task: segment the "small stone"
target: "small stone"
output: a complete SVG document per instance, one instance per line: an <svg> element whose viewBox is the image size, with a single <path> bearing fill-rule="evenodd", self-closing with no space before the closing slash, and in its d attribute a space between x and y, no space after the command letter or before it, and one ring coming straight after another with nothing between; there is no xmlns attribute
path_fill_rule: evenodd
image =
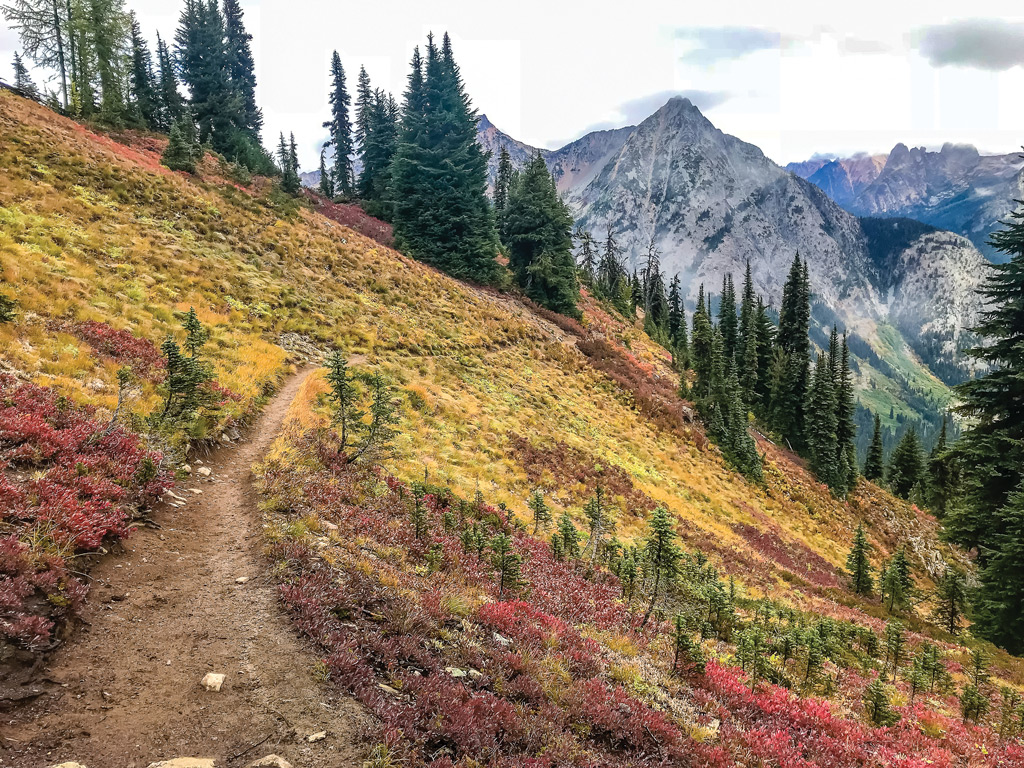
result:
<svg viewBox="0 0 1024 768"><path fill-rule="evenodd" d="M326 731L321 731L311 734L305 738L307 742L314 743L325 739L327 735Z"/></svg>
<svg viewBox="0 0 1024 768"><path fill-rule="evenodd" d="M186 474L191 474L192 472L192 467L188 464L183 464L180 468L183 473Z"/></svg>
<svg viewBox="0 0 1024 768"><path fill-rule="evenodd" d="M212 470L209 467L203 466L197 469L196 471L198 475L204 477L208 477L212 474Z"/></svg>
<svg viewBox="0 0 1024 768"><path fill-rule="evenodd" d="M207 673L202 680L201 684L204 689L211 692L219 692L226 678L226 674L214 673Z"/></svg>
<svg viewBox="0 0 1024 768"><path fill-rule="evenodd" d="M77 762L71 761L54 765L49 768L85 768L87 767L83 764Z"/></svg>
<svg viewBox="0 0 1024 768"><path fill-rule="evenodd" d="M193 488L189 489L190 492L196 495L200 495L204 492L201 489L197 488Z"/></svg>
<svg viewBox="0 0 1024 768"><path fill-rule="evenodd" d="M494 632L493 637L496 642L504 646L509 646L512 642L512 640L508 638L503 636L498 632Z"/></svg>
<svg viewBox="0 0 1024 768"><path fill-rule="evenodd" d="M238 584L244 584L248 581L250 577L246 576L242 576L235 579L235 583Z"/></svg>
<svg viewBox="0 0 1024 768"><path fill-rule="evenodd" d="M468 671L469 676L474 679L478 679L483 677L483 673L478 670L470 668Z"/></svg>
<svg viewBox="0 0 1024 768"><path fill-rule="evenodd" d="M321 526L326 530L330 532L337 531L339 526L329 521L322 521Z"/></svg>
<svg viewBox="0 0 1024 768"><path fill-rule="evenodd" d="M147 768L216 768L214 759L210 758L182 757L151 763Z"/></svg>
<svg viewBox="0 0 1024 768"><path fill-rule="evenodd" d="M449 673L452 677L459 678L468 676L466 670L454 667L446 667L445 671Z"/></svg>
<svg viewBox="0 0 1024 768"><path fill-rule="evenodd" d="M386 684L380 683L379 682L378 686L381 690L389 694L396 696L401 696L398 690Z"/></svg>
<svg viewBox="0 0 1024 768"><path fill-rule="evenodd" d="M248 768L292 768L291 764L282 757L275 754L271 754L258 759L249 764Z"/></svg>

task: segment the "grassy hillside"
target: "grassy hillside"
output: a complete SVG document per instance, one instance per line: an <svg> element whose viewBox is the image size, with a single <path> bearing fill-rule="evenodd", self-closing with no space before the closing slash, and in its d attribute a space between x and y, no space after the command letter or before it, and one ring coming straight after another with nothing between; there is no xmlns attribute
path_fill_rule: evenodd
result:
<svg viewBox="0 0 1024 768"><path fill-rule="evenodd" d="M295 408L294 424L264 470L268 523L280 575L293 587L289 604L301 616L303 578L330 568L366 576L365 589L395 588L419 606L436 599L425 554L408 540L402 487L419 479L462 499L483 498L475 513L510 531L528 518L525 497L537 486L582 526L582 505L599 482L612 494L617 538L627 542L643 535L649 513L658 504L669 508L687 551L704 553L725 580L734 580L740 616L751 616L765 597L774 610L795 609L878 635L884 630L884 608L850 594L842 571L853 530L863 520L879 562L906 543L922 588L939 574L944 559L964 559L938 543L935 519L864 482L846 503L835 499L785 450L759 439L767 462L764 485L753 485L727 467L694 420L662 351L639 330L586 301L580 325L542 313L514 299L458 283L278 193L265 180L239 186L208 159L198 180L161 169L158 141L133 136L116 143L4 92L0 95L0 276L21 307L15 324L0 325L0 368L33 385L49 387L106 419L117 403L117 369L126 362L141 366L168 332L181 337L180 318L192 306L212 335L206 351L227 394L219 411L193 428L192 438L206 438L245 419L298 359L289 349L342 348L361 368L385 371L400 387L402 415L395 456L382 469L393 479L392 490L352 491L317 451L329 443L323 375L312 376ZM733 705L750 712L731 639L706 640L718 687L677 683L665 670L665 624L640 629L614 578L555 565L552 591L591 596L593 609L607 608L607 620L539 599L542 570L531 571L536 602L523 619L499 618L487 570L459 562L451 538L439 541L454 602L428 622L388 624L383 635L464 646L443 634L455 619L488 628L559 621L600 662L544 656L550 642L537 638L532 660L551 665L547 694L517 699L489 676L487 695L513 707L542 709L557 698L558 680L579 687L590 677L659 714L632 724L633 733L599 737L596 723L571 725L551 714L549 736L580 764L622 748L629 759L669 759L659 745L704 741L725 765L742 743L756 744L752 714L730 726L748 735L718 742L718 725ZM930 734L913 753L936 764L986 765L995 749L1012 765L1023 759L986 731L961 728L954 699L947 694L906 707L904 730ZM833 703L797 704L782 687L767 694L810 719L861 723L860 693L879 661L867 651L830 660L829 679L806 691ZM926 621L927 604L906 615L914 648L930 635L941 643L958 684L968 652ZM161 374L144 367L126 407L138 428L160 402ZM498 744L481 751L459 736L453 759L504 754ZM1000 656L994 673L1008 684L1024 680L1016 660ZM518 532L535 570L546 562L546 547ZM379 681L397 691L409 673L394 670ZM0 523L8 536L23 536L20 522L7 516ZM442 655L430 662L430 670L460 665ZM308 482L328 489L322 496L298 493ZM440 521L445 507L439 490L430 510ZM517 758L550 742L525 740ZM783 661L780 683L799 675ZM351 546L357 535L376 559ZM765 764L795 765L780 753ZM487 665L496 648L472 662Z"/></svg>

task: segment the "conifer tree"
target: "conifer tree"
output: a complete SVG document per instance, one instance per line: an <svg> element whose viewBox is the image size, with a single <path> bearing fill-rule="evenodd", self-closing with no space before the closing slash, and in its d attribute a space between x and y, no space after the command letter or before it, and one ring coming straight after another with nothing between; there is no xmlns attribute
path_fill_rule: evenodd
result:
<svg viewBox="0 0 1024 768"><path fill-rule="evenodd" d="M357 436L362 430L364 412L358 408L360 394L356 383L357 375L349 370L347 359L342 352L335 350L328 354L325 363L327 371L325 377L331 390L328 396L334 411L331 421L340 428L340 453L345 453L350 445L354 443Z"/></svg>
<svg viewBox="0 0 1024 768"><path fill-rule="evenodd" d="M838 482L837 491L841 496L851 491L856 482L857 464L855 443L856 429L854 420L856 405L852 375L850 367L850 353L846 335L844 332L839 350L839 357L834 366L836 373L835 392L836 404L836 437Z"/></svg>
<svg viewBox="0 0 1024 768"><path fill-rule="evenodd" d="M635 557L631 554L627 554L623 559L619 568L619 577L622 588L623 597L629 602L632 602L638 575L638 571Z"/></svg>
<svg viewBox="0 0 1024 768"><path fill-rule="evenodd" d="M757 400L757 383L759 375L758 360L757 309L750 263L748 259L746 266L740 309L737 349L737 360L739 379L744 401L749 408L753 409Z"/></svg>
<svg viewBox="0 0 1024 768"><path fill-rule="evenodd" d="M354 177L351 158L354 149L352 137L352 128L349 112L351 100L346 88L346 79L344 69L338 52L334 50L331 63L331 90L329 96L331 111L331 119L322 125L329 130L330 137L325 146L333 146L335 159L331 179L333 188L343 196L351 195L353 191Z"/></svg>
<svg viewBox="0 0 1024 768"><path fill-rule="evenodd" d="M880 417L876 414L874 417L874 423L873 434L866 458L863 473L865 479L878 482L883 478L884 472L884 459Z"/></svg>
<svg viewBox="0 0 1024 768"><path fill-rule="evenodd" d="M411 509L411 520L413 527L415 539L421 539L425 537L428 531L428 521L426 508L424 502L424 490L420 487L414 487L413 494L413 505Z"/></svg>
<svg viewBox="0 0 1024 768"><path fill-rule="evenodd" d="M673 672L679 670L681 660L684 665L697 674L704 674L706 667L706 660L702 649L699 643L695 642L690 633L685 618L678 614L674 618L674 631L673 636L674 654L672 668Z"/></svg>
<svg viewBox="0 0 1024 768"><path fill-rule="evenodd" d="M972 663L967 671L968 683L960 694L960 700L963 723L973 720L977 725L990 708L989 698L984 694L983 689L988 681L987 660L979 649L975 649L972 653Z"/></svg>
<svg viewBox="0 0 1024 768"><path fill-rule="evenodd" d="M723 280L723 287L718 314L718 329L722 336L723 344L723 355L725 360L736 359L738 354L737 346L739 329L738 322L735 290L731 274L726 274Z"/></svg>
<svg viewBox="0 0 1024 768"><path fill-rule="evenodd" d="M38 98L38 90L29 73L19 53L15 50L13 61L14 83L14 87L30 98Z"/></svg>
<svg viewBox="0 0 1024 768"><path fill-rule="evenodd" d="M513 550L511 537L504 533L500 533L490 541L490 547L492 551L491 560L493 566L497 572L498 578L498 598L500 601L507 591L515 591L521 584L521 572L522 556Z"/></svg>
<svg viewBox="0 0 1024 768"><path fill-rule="evenodd" d="M939 437L929 456L927 463L927 469L928 503L931 510L938 518L943 518L948 511L959 483L959 470L958 463L954 455L948 450L947 431L947 422L944 414Z"/></svg>
<svg viewBox="0 0 1024 768"><path fill-rule="evenodd" d="M660 254L653 239L649 242L646 262L643 269L642 282L643 306L645 313L645 329L652 338L663 336L668 326L669 318L669 305L660 264Z"/></svg>
<svg viewBox="0 0 1024 768"><path fill-rule="evenodd" d="M713 349L714 341L714 332L705 303L704 287L702 283L699 290L697 305L692 318L693 325L691 351L691 366L696 375L692 393L694 400L698 402L710 395L714 371Z"/></svg>
<svg viewBox="0 0 1024 768"><path fill-rule="evenodd" d="M630 282L630 321L635 320L636 309L643 307L644 297L644 292L643 287L636 269L634 268Z"/></svg>
<svg viewBox="0 0 1024 768"><path fill-rule="evenodd" d="M1018 489L1010 495L1005 506L999 512L999 532L985 539L986 553L980 575L981 584L976 597L977 617L973 632L1002 646L1012 653L1019 654L1024 652L1024 564L1024 481Z"/></svg>
<svg viewBox="0 0 1024 768"><path fill-rule="evenodd" d="M373 108L374 97L371 82L365 68L361 66L357 82L355 110L355 142L361 154L369 131L370 113ZM418 48L415 56L418 58Z"/></svg>
<svg viewBox="0 0 1024 768"><path fill-rule="evenodd" d="M290 136L290 140L285 139L283 132L280 132L277 156L282 175L281 184L281 189L288 194L297 195L301 188L301 183L298 170L297 157L297 150L293 132Z"/></svg>
<svg viewBox="0 0 1024 768"><path fill-rule="evenodd" d="M508 250L509 266L526 295L542 306L564 315L578 317L579 288L571 238L573 219L567 207L558 195L556 184L539 152L527 165L509 194L502 216L505 242Z"/></svg>
<svg viewBox="0 0 1024 768"><path fill-rule="evenodd" d="M68 73L75 57L74 52L65 49L71 33L70 4L48 0L8 0L0 6L0 12L8 22L11 29L19 34L24 54L38 66L55 71L60 81L63 108L66 112L70 105L68 85ZM17 87L17 67L15 75Z"/></svg>
<svg viewBox="0 0 1024 768"><path fill-rule="evenodd" d="M256 85L255 66L250 44L253 35L248 34L244 26L243 15L239 0L223 0L224 32L224 64L233 90L236 96L236 102L232 106L240 111L237 121L239 127L247 134L251 141L258 145L263 121L262 112L256 103L255 94Z"/></svg>
<svg viewBox="0 0 1024 768"><path fill-rule="evenodd" d="M173 124L181 117L184 107L183 99L178 89L178 82L169 48L157 33L157 69L156 92L157 111L154 126L157 130L169 132Z"/></svg>
<svg viewBox="0 0 1024 768"><path fill-rule="evenodd" d="M568 513L564 512L559 520L557 536L560 540L562 552L567 556L571 558L577 558L580 556L579 541L579 534Z"/></svg>
<svg viewBox="0 0 1024 768"><path fill-rule="evenodd" d="M0 291L0 323L6 323L13 322L16 316L17 303L15 299L8 297L5 292ZM3 287L3 280L0 276L0 287Z"/></svg>
<svg viewBox="0 0 1024 768"><path fill-rule="evenodd" d="M396 244L408 254L458 277L487 284L495 282L499 273L496 259L497 240L491 207L486 197L487 177L486 158L476 140L477 115L465 90L459 69L453 58L450 41L446 33L441 50L429 39L422 83L417 91L411 78L399 142L392 169L395 188L394 231Z"/></svg>
<svg viewBox="0 0 1024 768"><path fill-rule="evenodd" d="M797 253L784 286L777 338L777 345L786 357L781 363L783 370L776 378L776 391L772 391L772 427L784 436L797 451L802 451L806 445L804 422L805 406L810 377L809 356L810 290L807 268Z"/></svg>
<svg viewBox="0 0 1024 768"><path fill-rule="evenodd" d="M886 651L885 662L886 666L892 668L892 680L896 680L898 671L903 660L906 647L906 640L904 632L904 627L899 621L891 620L887 623L885 630L885 647Z"/></svg>
<svg viewBox="0 0 1024 768"><path fill-rule="evenodd" d="M182 322L182 326L186 333L186 338L184 346L190 357L194 358L198 357L199 352L209 339L209 334L200 322L193 306L191 307Z"/></svg>
<svg viewBox="0 0 1024 768"><path fill-rule="evenodd" d="M129 72L129 103L132 120L137 124L146 128L157 128L158 108L155 81L150 50L142 36L140 26L134 13L129 13L129 20L131 52L131 64Z"/></svg>
<svg viewBox="0 0 1024 768"><path fill-rule="evenodd" d="M551 510L545 501L543 492L538 488L533 491L529 499L528 505L533 515L533 535L535 536L542 530L546 528L551 521L552 517Z"/></svg>
<svg viewBox="0 0 1024 768"><path fill-rule="evenodd" d="M584 507L584 512L589 522L589 536L586 549L590 554L589 558L591 561L595 560L600 549L603 535L606 529L610 526L609 511L605 497L605 491L599 483L595 489L594 495L588 501Z"/></svg>
<svg viewBox="0 0 1024 768"><path fill-rule="evenodd" d="M909 607L914 587L910 566L905 553L905 547L900 546L884 568L879 579L879 589L883 603L887 606L888 611L892 613L898 609L902 610Z"/></svg>
<svg viewBox="0 0 1024 768"><path fill-rule="evenodd" d="M866 688L863 698L865 713L870 723L875 726L881 727L893 725L900 721L900 716L891 706L889 692L880 677L876 677Z"/></svg>
<svg viewBox="0 0 1024 768"><path fill-rule="evenodd" d="M963 572L954 566L947 566L936 587L935 600L935 605L932 612L932 618L939 623L951 634L955 634L959 632L961 622L967 610L968 600L968 594L966 578Z"/></svg>
<svg viewBox="0 0 1024 768"><path fill-rule="evenodd" d="M776 328L769 315L768 309L762 298L758 297L755 321L757 377L753 402L753 409L761 418L766 418L771 408L770 396L772 384L771 370L773 366L775 354L775 342Z"/></svg>
<svg viewBox="0 0 1024 768"><path fill-rule="evenodd" d="M862 522L856 530L852 547L847 559L847 571L850 577L850 584L855 593L865 596L871 596L873 588L873 582L872 569L870 563L870 555L872 548L867 539Z"/></svg>
<svg viewBox="0 0 1024 768"><path fill-rule="evenodd" d="M170 130L169 140L161 158L161 163L172 170L195 173L198 160L201 158L202 151L197 139L190 111L186 108L173 123Z"/></svg>
<svg viewBox="0 0 1024 768"><path fill-rule="evenodd" d="M653 611L660 593L662 583L675 576L681 554L676 543L677 536L667 509L658 505L652 512L648 522L648 531L644 547L646 558L653 580L650 601L641 625L645 626Z"/></svg>
<svg viewBox="0 0 1024 768"><path fill-rule="evenodd" d="M924 479L924 462L916 431L913 427L910 427L892 453L887 472L887 480L893 493L905 499L909 497L911 491L918 483Z"/></svg>
<svg viewBox="0 0 1024 768"><path fill-rule="evenodd" d="M685 370L688 366L688 344L685 313L681 291L679 275L675 274L670 282L668 297L668 308L667 327L670 346L679 368Z"/></svg>
<svg viewBox="0 0 1024 768"><path fill-rule="evenodd" d="M581 227L577 227L573 234L574 239L579 242L578 270L581 283L586 286L593 292L596 286L598 265L597 260L597 247L591 233Z"/></svg>
<svg viewBox="0 0 1024 768"><path fill-rule="evenodd" d="M825 355L819 355L816 363L809 393L805 419L810 456L810 467L818 478L834 490L839 486L840 479L837 461L838 452L836 434L837 426L836 411L836 401L829 361Z"/></svg>
<svg viewBox="0 0 1024 768"><path fill-rule="evenodd" d="M508 201L513 168L507 147L503 144L501 148L495 181L493 201L495 210L499 224L499 229L501 229L502 216Z"/></svg>
<svg viewBox="0 0 1024 768"><path fill-rule="evenodd" d="M989 366L989 372L957 387L958 412L967 418L969 424L951 452L963 471L963 500L944 520L950 538L966 547L979 547L981 609L973 631L1005 645L1011 652L1024 652L1024 601L1021 597L1019 576L1015 584L1001 569L988 566L994 559L1006 565L1022 562L1019 554L1024 543L1024 525L1020 524L1021 488L1024 481L1024 369L1024 209L1012 213L1003 229L994 233L989 242L1010 260L1006 263L990 265L989 277L980 292L985 307L980 324L974 330L982 342L968 353Z"/></svg>
<svg viewBox="0 0 1024 768"><path fill-rule="evenodd" d="M328 171L326 163L326 150L327 144L325 143L321 148L319 170L319 190L322 195L329 200L333 199L335 192L334 181L332 172Z"/></svg>

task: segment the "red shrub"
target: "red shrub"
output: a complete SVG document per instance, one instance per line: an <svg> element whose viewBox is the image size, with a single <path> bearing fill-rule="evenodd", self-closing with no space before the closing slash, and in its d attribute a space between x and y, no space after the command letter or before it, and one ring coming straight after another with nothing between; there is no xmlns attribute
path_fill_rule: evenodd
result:
<svg viewBox="0 0 1024 768"><path fill-rule="evenodd" d="M65 324L63 329L85 341L100 354L129 366L137 376L153 380L161 378L166 363L159 349L148 339L137 337L129 331L115 329L106 323L93 321L84 321L71 324Z"/></svg>

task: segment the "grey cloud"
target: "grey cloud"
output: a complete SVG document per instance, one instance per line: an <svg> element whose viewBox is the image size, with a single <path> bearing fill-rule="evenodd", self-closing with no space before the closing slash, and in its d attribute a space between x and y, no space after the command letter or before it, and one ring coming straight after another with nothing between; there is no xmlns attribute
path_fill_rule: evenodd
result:
<svg viewBox="0 0 1024 768"><path fill-rule="evenodd" d="M1024 24L1016 24L994 19L970 19L922 28L917 33L917 44L923 56L934 66L948 66L971 67L991 71L1004 71L1016 66L1024 66Z"/></svg>
<svg viewBox="0 0 1024 768"><path fill-rule="evenodd" d="M780 32L760 28L734 26L736 27L714 27L676 30L676 38L693 43L692 49L681 56L683 61L703 66L707 66L722 60L736 59L757 51L778 48L782 42Z"/></svg>

